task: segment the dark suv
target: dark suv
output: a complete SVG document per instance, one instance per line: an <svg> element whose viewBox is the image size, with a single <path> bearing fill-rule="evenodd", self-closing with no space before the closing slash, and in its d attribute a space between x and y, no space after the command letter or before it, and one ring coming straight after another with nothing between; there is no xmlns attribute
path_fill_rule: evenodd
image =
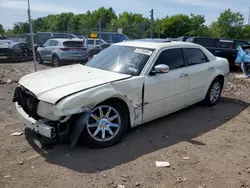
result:
<svg viewBox="0 0 250 188"><path fill-rule="evenodd" d="M237 56L237 50L238 46L240 46L249 45L250 43L246 41L242 40L235 40L220 38L201 37L191 37L185 40L188 42L192 42L203 46L216 56L221 57L228 59L229 63L230 63L230 67L234 67L235 65L234 63Z"/></svg>

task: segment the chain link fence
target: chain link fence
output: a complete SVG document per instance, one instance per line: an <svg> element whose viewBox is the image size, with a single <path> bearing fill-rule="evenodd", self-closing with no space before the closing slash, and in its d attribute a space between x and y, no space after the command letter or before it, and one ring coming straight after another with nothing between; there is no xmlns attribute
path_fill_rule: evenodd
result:
<svg viewBox="0 0 250 188"><path fill-rule="evenodd" d="M49 15L41 12L31 11L34 43L35 54L38 47L43 45L48 39L55 38L78 38L83 39L85 47L89 50L100 46L100 42L110 44L120 42L125 40L145 38L148 34L146 30L146 23L136 24L137 23L127 24L105 23L105 21L99 20L91 20L87 25L81 22L83 19L83 14L75 15L71 13L64 13L56 15L52 14ZM16 9L0 6L0 62L8 62L12 63L15 62L32 61L33 59L31 35L28 14L28 10Z"/></svg>

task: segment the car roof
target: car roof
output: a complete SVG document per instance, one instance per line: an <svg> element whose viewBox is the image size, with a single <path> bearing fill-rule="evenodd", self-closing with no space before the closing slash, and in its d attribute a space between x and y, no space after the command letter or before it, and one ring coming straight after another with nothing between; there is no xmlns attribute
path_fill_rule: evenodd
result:
<svg viewBox="0 0 250 188"><path fill-rule="evenodd" d="M150 39L152 38L148 38L144 39L136 39L131 41L135 41L150 42L162 43L165 42L170 42L170 40L168 39L154 38Z"/></svg>
<svg viewBox="0 0 250 188"><path fill-rule="evenodd" d="M201 46L193 43L179 41L161 42L148 42L137 40L133 40L131 41L126 41L114 44L114 45L131 46L143 48L155 49L159 49L167 47L199 47Z"/></svg>
<svg viewBox="0 0 250 188"><path fill-rule="evenodd" d="M55 40L60 42L71 41L83 41L83 39L77 38L71 38L73 39L67 38L52 38L48 40Z"/></svg>

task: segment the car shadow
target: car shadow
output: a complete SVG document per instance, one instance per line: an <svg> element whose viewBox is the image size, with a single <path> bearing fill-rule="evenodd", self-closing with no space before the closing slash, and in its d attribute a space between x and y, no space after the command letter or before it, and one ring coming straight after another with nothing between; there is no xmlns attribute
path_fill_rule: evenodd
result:
<svg viewBox="0 0 250 188"><path fill-rule="evenodd" d="M51 151L46 149L44 150L39 147L30 136L30 132L26 133L27 139L30 144L37 152L43 156L48 163L59 165L78 172L90 173L94 173L106 170L134 160L142 156L184 141L188 142L195 145L203 146L207 143L202 143L194 140L196 137L206 133L219 127L235 117L249 106L249 104L238 100L223 97L216 107L205 107L198 104L170 115L143 125L133 129L131 129L123 141L119 144L109 148L103 149L90 149L79 145L72 149L70 149L68 145L57 145Z"/></svg>

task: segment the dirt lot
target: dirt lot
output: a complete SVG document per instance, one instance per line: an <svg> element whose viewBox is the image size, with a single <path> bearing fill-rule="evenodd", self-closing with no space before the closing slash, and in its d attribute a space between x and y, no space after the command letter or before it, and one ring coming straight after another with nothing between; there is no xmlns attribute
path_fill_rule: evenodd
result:
<svg viewBox="0 0 250 188"><path fill-rule="evenodd" d="M74 188L93 187L97 188L114 187L170 188L174 187L181 188L229 188L250 187L250 109L249 105L250 99L250 80L237 73L231 74L230 82L227 89L223 93L223 97L216 107L208 108L201 105L197 105L152 122L132 130L121 144L107 149L97 150L90 149L80 146L70 149L68 145L58 145L49 150L43 150L36 146L33 141L35 135L27 131L21 136L11 136L12 132L23 131L23 127L18 118L11 102L13 90L16 86L16 81L23 75L33 71L33 63L24 63L20 64L0 64L0 83L9 79L15 83L0 84L0 188L8 188L25 188L56 187ZM159 168L155 167L155 161L168 161L172 165L168 168ZM49 66L39 66L39 70L49 68Z"/></svg>

